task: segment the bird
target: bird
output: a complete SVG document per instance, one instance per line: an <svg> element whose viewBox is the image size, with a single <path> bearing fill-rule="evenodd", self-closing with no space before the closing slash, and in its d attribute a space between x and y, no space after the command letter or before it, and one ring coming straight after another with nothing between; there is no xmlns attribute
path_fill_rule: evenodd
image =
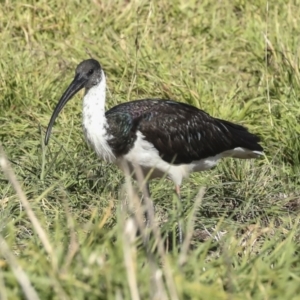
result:
<svg viewBox="0 0 300 300"><path fill-rule="evenodd" d="M59 100L50 119L46 132L44 144L48 145L53 125L60 112L66 104L79 90L84 89L82 118L83 130L86 141L91 145L98 157L107 162L116 164L124 173L127 166L132 173L137 165L147 179L146 188L150 195L149 181L155 178L161 178L165 176L173 182L178 199L180 199L180 187L184 178L188 177L193 172L198 172L211 169L223 158L229 157L241 159L249 159L261 157L264 152L258 135L252 133L244 126L214 117L202 110L189 104L169 99L149 98L130 101L119 104L105 111L106 95L106 78L103 68L96 59L90 58L81 62L77 65L74 78ZM179 243L183 242L183 230L179 221ZM146 211L146 222L149 223L149 219L152 212Z"/></svg>

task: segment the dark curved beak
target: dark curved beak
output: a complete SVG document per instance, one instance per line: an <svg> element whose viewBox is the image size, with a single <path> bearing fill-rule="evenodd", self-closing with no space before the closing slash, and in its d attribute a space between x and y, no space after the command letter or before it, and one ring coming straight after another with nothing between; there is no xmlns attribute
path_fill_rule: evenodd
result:
<svg viewBox="0 0 300 300"><path fill-rule="evenodd" d="M53 125L58 115L67 102L80 90L83 88L87 80L87 79L80 75L81 74L76 74L75 78L73 80L67 89L64 93L56 106L49 123L47 129L45 137L45 142L44 140L45 145L47 145L49 141Z"/></svg>

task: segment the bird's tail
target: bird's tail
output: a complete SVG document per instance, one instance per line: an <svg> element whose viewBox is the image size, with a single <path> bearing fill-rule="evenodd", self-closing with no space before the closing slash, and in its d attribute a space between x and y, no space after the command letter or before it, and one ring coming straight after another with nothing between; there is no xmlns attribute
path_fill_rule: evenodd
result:
<svg viewBox="0 0 300 300"><path fill-rule="evenodd" d="M250 158L256 158L263 154L263 147L259 144L260 140L259 136L256 135L248 131L246 127L223 120L219 120L224 128L231 133L231 137L232 149L224 152L224 156L228 156L232 157L245 159Z"/></svg>

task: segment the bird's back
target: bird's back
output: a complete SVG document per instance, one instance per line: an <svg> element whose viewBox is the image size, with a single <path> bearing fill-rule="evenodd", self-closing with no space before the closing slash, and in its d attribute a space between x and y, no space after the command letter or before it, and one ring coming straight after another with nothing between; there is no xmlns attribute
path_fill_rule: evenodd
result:
<svg viewBox="0 0 300 300"><path fill-rule="evenodd" d="M116 106L106 112L106 116L108 120L113 120L110 124L112 135L118 136L113 143L115 148L123 149L118 155L126 155L134 145L138 131L140 132L146 141L152 144L164 161L174 164L186 164L238 148L246 149L256 154L262 152L263 150L259 143L259 137L251 133L243 126L227 121L212 117L202 110L188 104L170 100L152 99L144 99L124 103ZM117 147L118 142L121 146Z"/></svg>

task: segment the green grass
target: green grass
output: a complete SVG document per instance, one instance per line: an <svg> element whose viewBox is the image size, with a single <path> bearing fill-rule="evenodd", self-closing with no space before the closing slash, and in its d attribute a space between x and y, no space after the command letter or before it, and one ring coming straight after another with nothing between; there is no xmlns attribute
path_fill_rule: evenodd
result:
<svg viewBox="0 0 300 300"><path fill-rule="evenodd" d="M40 299L294 299L300 299L299 219L300 203L300 139L299 0L257 1L199 1L187 0L165 1L64 1L60 0L1 1L0 14L0 140L33 211L51 244L49 249L21 203L21 199L4 174L0 172L0 299L25 299L27 290L23 285L27 278ZM172 239L176 234L177 205L172 184L166 180L151 182L152 197L155 202L162 240L169 243L169 251L145 251L140 238L134 239L132 220L139 214L121 211L121 201L133 202L133 197L128 197L123 175L115 167L100 161L84 141L81 126L81 94L70 101L57 120L47 150L43 145L44 133L54 106L73 77L75 64L91 56L100 61L107 75L108 91L107 108L131 99L150 97L166 97L192 104L217 117L240 123L261 136L266 156L256 161L226 160L210 171L192 175L182 186L182 218L192 236L188 252L179 253L172 245ZM198 190L204 186L205 193L202 199L197 198ZM25 273L23 279L17 279L21 268ZM160 239L154 236L149 243L159 243ZM196 217L194 224L190 223L194 213Z"/></svg>

